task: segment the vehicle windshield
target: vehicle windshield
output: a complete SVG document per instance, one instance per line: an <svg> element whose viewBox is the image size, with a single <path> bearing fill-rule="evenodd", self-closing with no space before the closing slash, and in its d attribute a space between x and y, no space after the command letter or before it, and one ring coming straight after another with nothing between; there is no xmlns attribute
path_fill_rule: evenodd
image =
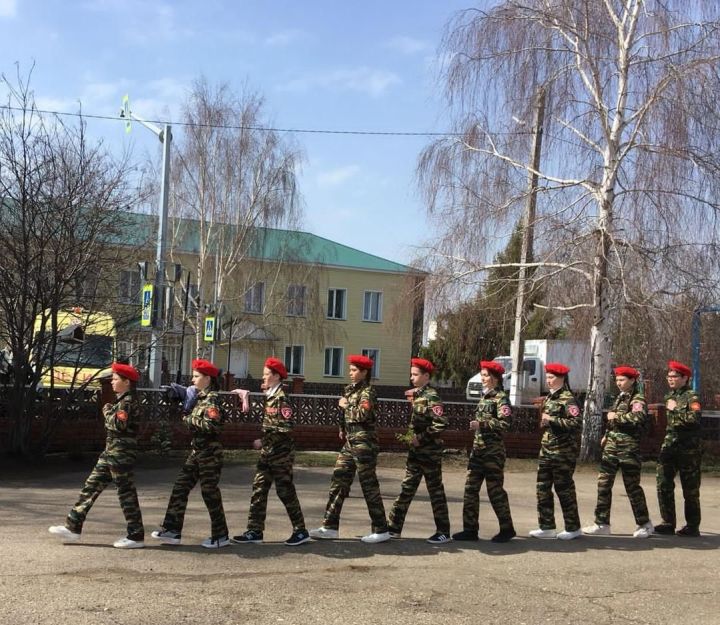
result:
<svg viewBox="0 0 720 625"><path fill-rule="evenodd" d="M54 366L66 366L80 368L104 368L110 365L112 361L112 354L113 340L111 336L91 335L86 335L83 344L73 344L57 343L54 361Z"/></svg>

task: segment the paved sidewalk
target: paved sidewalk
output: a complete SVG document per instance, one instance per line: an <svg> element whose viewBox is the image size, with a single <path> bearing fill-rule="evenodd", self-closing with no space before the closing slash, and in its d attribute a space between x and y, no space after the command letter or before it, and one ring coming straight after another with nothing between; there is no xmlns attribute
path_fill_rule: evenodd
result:
<svg viewBox="0 0 720 625"><path fill-rule="evenodd" d="M0 625L69 624L173 625L179 623L327 624L331 623L446 624L627 623L661 625L720 624L717 574L720 561L720 478L704 477L702 486L703 522L701 538L655 537L646 541L631 538L634 523L620 477L614 490L613 537L588 537L568 542L524 538L535 525L535 475L529 470L507 474L506 484L519 538L503 546L486 540L498 530L483 488L481 503L481 542L431 546L423 540L435 531L424 484L411 507L402 540L378 545L363 545L356 538L369 531L369 520L357 481L342 513L341 540L309 543L292 549L281 544L290 534L289 521L273 489L270 499L265 545L234 545L212 553L198 545L209 533L209 519L197 489L192 493L181 547L160 547L148 536L161 520L180 459L160 468L138 469L140 500L148 538L146 550L126 551L111 548L112 541L124 535L124 524L114 488L102 494L89 516L81 544L62 546L46 531L49 525L62 523L91 466L71 464L34 469L21 475L4 469L0 476ZM253 467L231 466L225 469L221 485L231 534L245 530ZM296 484L309 529L322 519L331 468L296 468ZM444 474L454 532L461 527L464 471L455 469ZM582 523L591 524L595 500L595 475L587 470L576 474ZM387 511L399 490L404 470L384 468L379 471ZM652 475L642 476L653 520L659 519Z"/></svg>

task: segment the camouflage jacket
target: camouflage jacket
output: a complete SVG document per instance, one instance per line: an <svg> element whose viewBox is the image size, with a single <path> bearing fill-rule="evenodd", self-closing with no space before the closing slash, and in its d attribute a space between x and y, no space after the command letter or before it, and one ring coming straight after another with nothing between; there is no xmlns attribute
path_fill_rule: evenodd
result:
<svg viewBox="0 0 720 625"><path fill-rule="evenodd" d="M224 417L218 392L206 389L198 392L197 400L191 412L182 418L193 436L192 443L192 448L202 448L218 440L224 426Z"/></svg>
<svg viewBox="0 0 720 625"><path fill-rule="evenodd" d="M265 401L264 412L262 424L263 438L262 439L264 447L277 445L280 441L291 441L291 432L295 425L294 418L294 410L292 405L282 389L282 385L279 385L271 395L265 397Z"/></svg>
<svg viewBox="0 0 720 625"><path fill-rule="evenodd" d="M113 440L123 440L127 442L136 443L136 439L139 425L139 407L136 395L132 391L127 391L118 397L114 404L108 403L104 405L103 411L106 433L108 441Z"/></svg>
<svg viewBox="0 0 720 625"><path fill-rule="evenodd" d="M616 418L612 421L608 421L606 433L609 440L621 441L630 438L639 442L643 429L647 423L648 416L646 402L644 396L641 392L637 391L635 393L621 392L614 401L611 411L616 413Z"/></svg>
<svg viewBox="0 0 720 625"><path fill-rule="evenodd" d="M377 396L374 388L364 381L357 384L348 385L345 389L343 395L348 401L348 405L344 408L341 420L341 428L344 432L349 425L360 425L367 430L374 430L376 423Z"/></svg>
<svg viewBox="0 0 720 625"><path fill-rule="evenodd" d="M484 393L478 404L474 418L479 422L479 428L475 434L473 446L479 450L493 444L502 443L502 433L509 429L512 415L512 408L507 394L502 388L498 387Z"/></svg>
<svg viewBox="0 0 720 625"><path fill-rule="evenodd" d="M545 427L541 440L540 458L551 459L558 459L575 461L578 451L578 434L582 424L582 418L580 409L572 392L564 387L548 394L545 398L540 413L547 413L553 419L549 425Z"/></svg>
<svg viewBox="0 0 720 625"><path fill-rule="evenodd" d="M436 390L427 384L421 388L416 389L412 397L412 413L409 426L417 437L421 445L438 440L440 433L448 427L448 421L444 414L443 404Z"/></svg>
<svg viewBox="0 0 720 625"><path fill-rule="evenodd" d="M663 447L686 441L699 441L701 434L701 405L698 396L690 387L686 387L672 391L665 395L664 399L666 403L672 399L676 401L676 408L667 411L667 427Z"/></svg>

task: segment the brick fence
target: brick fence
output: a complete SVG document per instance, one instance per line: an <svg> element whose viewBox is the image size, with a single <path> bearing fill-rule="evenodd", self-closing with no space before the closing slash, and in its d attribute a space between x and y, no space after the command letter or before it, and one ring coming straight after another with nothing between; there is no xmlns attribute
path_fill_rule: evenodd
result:
<svg viewBox="0 0 720 625"><path fill-rule="evenodd" d="M105 435L100 407L108 398L107 394L90 393L82 397L39 397L31 434L36 441L51 428L49 452L72 452L100 450L104 447ZM338 435L339 410L336 395L289 395L295 407L296 424L294 436L298 450L338 450L340 446ZM152 439L158 431L164 431L175 449L187 448L191 437L180 419L179 404L168 401L163 392L153 389L140 389L139 396L143 412L139 434L139 445L146 450L156 448L159 444ZM243 413L236 396L226 393L220 393L227 419L222 438L227 449L246 449L252 447L252 441L260 436L263 411L263 395L252 392L250 413ZM514 409L512 427L503 437L510 457L532 457L538 454L540 435L537 409L524 407ZM378 433L382 451L403 451L408 448L395 437L406 431L410 415L410 406L407 400L380 398L378 413ZM475 404L464 402L445 402L445 412L449 420L449 427L443 434L445 449L466 450L472 446L472 435L467 426L474 413ZM642 442L641 448L645 457L656 457L665 428L664 405L653 405L651 425ZM10 428L11 408L0 394L0 449L5 447ZM706 422L705 436L716 441L719 437L720 418Z"/></svg>

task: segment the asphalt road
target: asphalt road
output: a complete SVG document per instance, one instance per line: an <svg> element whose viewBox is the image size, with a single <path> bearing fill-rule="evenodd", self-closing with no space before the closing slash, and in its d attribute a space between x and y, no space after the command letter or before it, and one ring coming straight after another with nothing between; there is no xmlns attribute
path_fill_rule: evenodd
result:
<svg viewBox="0 0 720 625"><path fill-rule="evenodd" d="M64 546L46 531L48 526L62 522L92 464L55 464L22 471L4 468L0 474L0 624L113 625L281 623L504 624L569 623L616 624L720 624L717 581L720 539L720 478L704 478L701 493L704 519L701 538L655 537L648 540L632 539L634 524L620 478L615 486L612 537L588 537L568 542L535 540L523 537L536 526L534 476L531 468L508 473L506 482L519 539L497 546L487 540L498 528L485 494L481 500L481 542L431 546L423 540L435 531L424 484L410 510L402 540L367 546L356 539L370 530L367 511L357 482L342 514L341 540L309 543L292 549L281 544L292 532L286 515L275 493L271 492L265 545L234 545L211 553L198 545L209 534L209 520L198 489L192 493L181 547L157 546L148 534L161 522L179 459L160 467L139 467L138 487L148 537L146 550L113 550L111 542L124 535L124 523L114 490L104 492L89 515L81 544ZM227 466L221 483L231 535L245 530L253 467ZM331 468L296 468L296 483L309 529L319 524L324 509ZM461 528L464 471L455 468L444 473L454 531ZM595 473L587 469L576 474L582 521L591 524L595 500ZM383 468L379 473L387 510L399 491L403 469ZM659 519L652 475L642 476L653 520Z"/></svg>

